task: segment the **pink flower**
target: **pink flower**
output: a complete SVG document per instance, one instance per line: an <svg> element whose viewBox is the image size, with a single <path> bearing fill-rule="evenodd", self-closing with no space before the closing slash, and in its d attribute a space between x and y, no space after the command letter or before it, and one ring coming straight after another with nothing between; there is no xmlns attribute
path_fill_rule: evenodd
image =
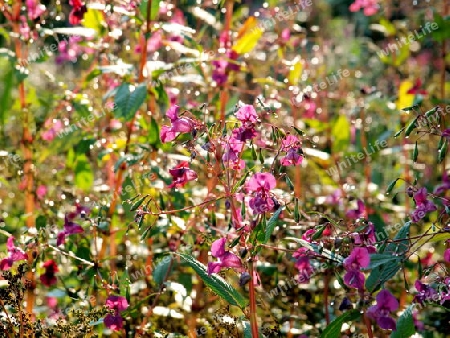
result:
<svg viewBox="0 0 450 338"><path fill-rule="evenodd" d="M186 117L179 117L178 115L180 107L176 105L172 105L166 113L166 116L171 120L171 126L164 126L161 128L160 135L161 141L164 143L172 141L176 138L178 133L187 133L192 131L195 126L194 121Z"/></svg>
<svg viewBox="0 0 450 338"><path fill-rule="evenodd" d="M110 295L107 299L105 305L116 312L113 314L109 314L105 317L104 322L105 326L114 331L119 331L123 326L123 320L120 313L127 309L129 305L125 297L120 296Z"/></svg>
<svg viewBox="0 0 450 338"><path fill-rule="evenodd" d="M57 280L55 273L59 271L57 264L52 260L47 260L43 265L44 269L45 267L45 272L40 277L42 284L49 287L55 284L56 284Z"/></svg>
<svg viewBox="0 0 450 338"><path fill-rule="evenodd" d="M225 162L236 162L240 160L240 154L243 150L244 146L244 142L233 137L233 136L229 136L223 143L224 148L224 152L222 156L222 160Z"/></svg>
<svg viewBox="0 0 450 338"><path fill-rule="evenodd" d="M284 44L287 44L285 43L289 42L290 36L290 29L288 28L286 28L282 30L280 37L281 42Z"/></svg>
<svg viewBox="0 0 450 338"><path fill-rule="evenodd" d="M62 120L52 120L48 119L44 124L45 128L50 128L42 132L41 136L43 140L48 141L52 141L57 135L64 127L61 121Z"/></svg>
<svg viewBox="0 0 450 338"><path fill-rule="evenodd" d="M411 215L412 221L416 223L426 216L427 213L430 212L437 210L437 208L435 204L427 199L427 190L425 187L420 189L414 194L414 199L416 203L416 208L412 214Z"/></svg>
<svg viewBox="0 0 450 338"><path fill-rule="evenodd" d="M261 214L267 211L273 210L275 203L274 199L270 195L270 190L276 187L276 181L273 175L269 173L256 173L250 178L246 184L246 187L249 192L254 194L254 197L249 201L249 205L252 210L254 214Z"/></svg>
<svg viewBox="0 0 450 338"><path fill-rule="evenodd" d="M434 288L421 282L418 279L415 283L415 288L416 288L418 292L419 293L415 295L414 300L416 302L420 304L422 304L427 301L434 300L432 299L436 298L437 292Z"/></svg>
<svg viewBox="0 0 450 338"><path fill-rule="evenodd" d="M388 330L396 330L396 323L393 318L390 317L390 313L395 311L399 308L399 304L396 298L387 290L381 290L376 297L377 304L370 307L367 312L368 316L374 320L376 320L378 325L383 329Z"/></svg>
<svg viewBox="0 0 450 338"><path fill-rule="evenodd" d="M244 124L244 125L249 124L253 124L257 122L258 118L256 111L252 105L243 105L236 113L236 118Z"/></svg>
<svg viewBox="0 0 450 338"><path fill-rule="evenodd" d="M224 85L227 82L229 73L232 71L240 71L240 66L236 64L235 60L236 61L239 55L233 50L226 51L225 58L220 58L217 60L215 60L211 63L214 67L212 77L213 80L220 86Z"/></svg>
<svg viewBox="0 0 450 338"><path fill-rule="evenodd" d="M370 262L370 257L367 248L361 247L355 247L351 253L344 261L344 267L347 272L344 276L344 282L347 286L361 290L364 288L364 283L365 279L364 274L360 272L360 269L369 266Z"/></svg>
<svg viewBox="0 0 450 338"><path fill-rule="evenodd" d="M221 238L212 243L211 252L212 256L219 260L215 262L208 263L208 274L217 273L223 268L231 267L241 269L242 265L240 258L234 254L230 252L225 250L226 238Z"/></svg>
<svg viewBox="0 0 450 338"><path fill-rule="evenodd" d="M7 241L7 246L8 256L0 261L0 270L7 270L12 267L13 263L17 261L27 260L28 258L27 254L22 250L21 249L14 246L14 237L9 237Z"/></svg>
<svg viewBox="0 0 450 338"><path fill-rule="evenodd" d="M366 209L364 203L360 200L358 200L357 203L357 209L349 210L346 214L347 217L352 219L356 219L360 218L365 215L364 214Z"/></svg>
<svg viewBox="0 0 450 338"><path fill-rule="evenodd" d="M30 20L34 21L35 20L39 17L45 12L46 8L44 5L40 4L39 5L37 0L26 0L26 4L28 12L28 16Z"/></svg>
<svg viewBox="0 0 450 338"><path fill-rule="evenodd" d="M371 16L377 13L378 9L379 9L378 0L357 0L352 4L351 4L349 8L351 12L356 12L364 8L364 15L369 16Z"/></svg>
<svg viewBox="0 0 450 338"><path fill-rule="evenodd" d="M296 165L301 164L303 159L301 147L301 141L296 137L292 135L288 135L282 142L281 150L288 153L284 158L280 159L280 163L285 166Z"/></svg>
<svg viewBox="0 0 450 338"><path fill-rule="evenodd" d="M37 197L42 200L45 196L47 192L47 187L45 185L41 185L37 188L36 193Z"/></svg>
<svg viewBox="0 0 450 338"><path fill-rule="evenodd" d="M195 171L189 169L189 163L185 161L181 163L172 169L169 170L169 172L173 178L173 182L167 187L172 188L178 188L182 187L189 181L191 181L197 179L197 175Z"/></svg>

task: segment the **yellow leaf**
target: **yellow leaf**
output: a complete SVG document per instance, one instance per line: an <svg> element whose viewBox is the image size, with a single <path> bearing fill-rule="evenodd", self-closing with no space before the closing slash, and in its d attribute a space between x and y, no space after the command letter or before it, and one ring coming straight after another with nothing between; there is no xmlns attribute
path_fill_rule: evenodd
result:
<svg viewBox="0 0 450 338"><path fill-rule="evenodd" d="M289 75L288 79L290 84L295 85L297 84L300 79L301 75L302 75L303 65L301 61L297 61L293 66L291 66Z"/></svg>
<svg viewBox="0 0 450 338"><path fill-rule="evenodd" d="M396 103L396 106L399 110L403 108L412 106L414 101L414 94L409 94L407 93L413 86L414 85L412 81L406 80L400 84L398 95L398 99Z"/></svg>
<svg viewBox="0 0 450 338"><path fill-rule="evenodd" d="M233 47L233 49L236 53L240 54L244 54L250 52L257 44L262 35L262 31L260 27L256 27L239 39Z"/></svg>
<svg viewBox="0 0 450 338"><path fill-rule="evenodd" d="M380 25L383 26L385 32L387 37L394 36L396 33L396 29L394 25L392 23L385 19L381 19L380 21Z"/></svg>

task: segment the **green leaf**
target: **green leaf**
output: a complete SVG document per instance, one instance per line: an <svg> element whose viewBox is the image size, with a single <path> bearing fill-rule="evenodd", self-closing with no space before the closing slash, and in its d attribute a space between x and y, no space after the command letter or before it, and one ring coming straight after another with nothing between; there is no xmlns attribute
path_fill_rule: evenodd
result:
<svg viewBox="0 0 450 338"><path fill-rule="evenodd" d="M151 2L150 13L150 20L153 21L158 17L159 9L160 5L160 1L158 0L143 0L140 4L139 8L141 13L145 19L147 17L147 13L148 1L153 1Z"/></svg>
<svg viewBox="0 0 450 338"><path fill-rule="evenodd" d="M341 337L341 332L342 326L345 322L359 320L361 314L359 310L354 309L346 312L332 321L326 328L322 333L320 337L323 338L337 338Z"/></svg>
<svg viewBox="0 0 450 338"><path fill-rule="evenodd" d="M397 133L396 131L396 134L394 136L394 138L396 138L404 131L406 127L401 128Z"/></svg>
<svg viewBox="0 0 450 338"><path fill-rule="evenodd" d="M79 154L76 159L75 172L75 182L76 186L84 191L88 191L92 188L94 181L94 175L90 165L87 158L84 154Z"/></svg>
<svg viewBox="0 0 450 338"><path fill-rule="evenodd" d="M388 187L385 194L388 195L391 193L396 184L398 180L398 177L397 179L391 182Z"/></svg>
<svg viewBox="0 0 450 338"><path fill-rule="evenodd" d="M0 126L3 128L5 122L5 118L6 114L9 110L12 101L11 98L14 81L14 70L12 66L12 62L8 62L8 70L3 69L1 72L5 74L1 77L2 85L0 99Z"/></svg>
<svg viewBox="0 0 450 338"><path fill-rule="evenodd" d="M371 255L370 256L370 265L366 268L363 270L371 270L383 264L387 264L396 263L401 259L401 257L390 255L392 254L373 254Z"/></svg>
<svg viewBox="0 0 450 338"><path fill-rule="evenodd" d="M377 290L386 281L393 277L400 269L402 265L401 262L404 258L405 253L408 251L409 246L409 242L408 238L409 236L410 222L407 222L399 231L394 238L394 242L388 244L382 254L392 255L391 256L397 255L398 261L390 262L379 266L373 269L366 281L365 285L369 292L373 292Z"/></svg>
<svg viewBox="0 0 450 338"><path fill-rule="evenodd" d="M142 204L148 196L149 195L145 195L145 196L141 198L137 201L131 206L130 211L134 211L138 209Z"/></svg>
<svg viewBox="0 0 450 338"><path fill-rule="evenodd" d="M174 253L181 257L189 266L193 268L207 286L213 290L217 294L231 305L235 305L243 309L247 306L247 301L239 292L226 282L223 278L216 274L208 275L206 266L199 262L193 257L187 254L181 253Z"/></svg>
<svg viewBox="0 0 450 338"><path fill-rule="evenodd" d="M283 209L281 206L272 216L269 220L266 226L265 233L265 237L263 243L264 244L268 242L274 230L277 223L277 221L281 212Z"/></svg>
<svg viewBox="0 0 450 338"><path fill-rule="evenodd" d="M411 336L416 333L416 332L413 319L413 313L414 305L410 305L402 314L399 318L397 322L396 328L398 328L394 331L393 331L390 337L393 338L407 338Z"/></svg>
<svg viewBox="0 0 450 338"><path fill-rule="evenodd" d="M340 115L337 119L333 124L332 129L332 135L334 140L332 148L332 153L339 153L346 150L348 148L350 141L350 124L346 116Z"/></svg>
<svg viewBox="0 0 450 338"><path fill-rule="evenodd" d="M442 162L445 158L447 151L448 146L448 142L446 138L438 152L438 163L442 163Z"/></svg>
<svg viewBox="0 0 450 338"><path fill-rule="evenodd" d="M172 261L172 257L170 256L166 256L160 260L153 271L152 275L154 280L157 284L159 287L163 283L165 279L168 274L169 269L171 266Z"/></svg>
<svg viewBox="0 0 450 338"><path fill-rule="evenodd" d="M251 168L251 169L247 171L243 177L236 183L232 190L232 193L234 193L242 186L249 175L252 172L253 168Z"/></svg>
<svg viewBox="0 0 450 338"><path fill-rule="evenodd" d="M418 154L419 153L418 150L418 145L416 140L415 147L413 153L413 162L417 162Z"/></svg>
<svg viewBox="0 0 450 338"><path fill-rule="evenodd" d="M114 114L116 118L123 118L127 121L132 120L141 105L145 102L147 94L147 88L146 84L142 84L135 88L135 90L131 92L131 84L125 83L119 87L115 96L115 107Z"/></svg>

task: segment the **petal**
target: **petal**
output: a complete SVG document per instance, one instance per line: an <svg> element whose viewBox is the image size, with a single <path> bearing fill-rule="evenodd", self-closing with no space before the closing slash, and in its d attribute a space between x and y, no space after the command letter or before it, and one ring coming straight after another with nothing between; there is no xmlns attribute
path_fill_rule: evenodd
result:
<svg viewBox="0 0 450 338"><path fill-rule="evenodd" d="M222 268L221 263L215 262L210 262L212 263L208 263L208 275L211 275L212 273L216 273L220 272L221 268Z"/></svg>
<svg viewBox="0 0 450 338"><path fill-rule="evenodd" d="M448 249L446 249L444 253L444 260L448 262L450 262L450 248Z"/></svg>
<svg viewBox="0 0 450 338"><path fill-rule="evenodd" d="M361 290L364 286L364 282L365 278L364 274L360 272L357 270L349 270L344 276L344 283L348 286L354 288L360 289Z"/></svg>
<svg viewBox="0 0 450 338"><path fill-rule="evenodd" d="M238 268L242 267L241 259L234 254L230 252L226 252L222 257L221 259L222 263L222 267L227 267Z"/></svg>
<svg viewBox="0 0 450 338"><path fill-rule="evenodd" d="M379 317L377 321L377 322L380 327L381 328L387 330L396 330L396 323L393 318L389 317Z"/></svg>
<svg viewBox="0 0 450 338"><path fill-rule="evenodd" d="M180 118L182 119L177 119L177 120L172 122L172 126L171 130L174 132L180 132L184 133L191 132L193 128L193 124L191 120L184 118Z"/></svg>
<svg viewBox="0 0 450 338"><path fill-rule="evenodd" d="M225 250L226 238L221 238L212 243L211 248L211 250L212 256L218 258L223 256L226 252Z"/></svg>
<svg viewBox="0 0 450 338"><path fill-rule="evenodd" d="M172 121L178 119L178 115L180 108L178 105L174 105L170 107L166 113L166 116Z"/></svg>
<svg viewBox="0 0 450 338"><path fill-rule="evenodd" d="M376 299L378 306L387 309L391 312L395 311L399 308L399 304L396 298L387 290L382 290L377 294Z"/></svg>
<svg viewBox="0 0 450 338"><path fill-rule="evenodd" d="M160 138L162 143L166 143L172 141L176 138L176 133L168 126L164 126L166 125L162 126L160 133Z"/></svg>

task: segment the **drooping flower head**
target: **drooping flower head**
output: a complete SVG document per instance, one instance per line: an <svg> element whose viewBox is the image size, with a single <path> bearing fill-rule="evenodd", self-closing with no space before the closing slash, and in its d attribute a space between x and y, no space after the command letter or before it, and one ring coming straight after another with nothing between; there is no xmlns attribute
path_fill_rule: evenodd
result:
<svg viewBox="0 0 450 338"><path fill-rule="evenodd" d="M376 321L380 328L387 330L396 330L396 323L392 317L390 317L390 314L395 311L399 308L399 304L396 298L387 290L382 290L376 295L376 300L377 304L372 306L368 309L367 313L369 317Z"/></svg>
<svg viewBox="0 0 450 338"><path fill-rule="evenodd" d="M298 165L302 163L303 159L301 148L301 142L296 136L292 135L287 135L285 139L282 142L281 151L287 152L287 155L280 159L280 163L285 166Z"/></svg>
<svg viewBox="0 0 450 338"><path fill-rule="evenodd" d="M435 204L431 201L427 199L427 189L424 187L420 189L414 194L414 199L416 203L416 208L411 215L412 221L414 222L418 222L423 218L425 217L427 213L437 210L437 208Z"/></svg>
<svg viewBox="0 0 450 338"><path fill-rule="evenodd" d="M45 267L45 272L40 277L41 282L46 286L51 286L55 284L56 284L57 280L55 273L59 271L58 267L55 261L51 260L47 260L43 265L44 269Z"/></svg>
<svg viewBox="0 0 450 338"><path fill-rule="evenodd" d="M28 258L27 254L21 249L17 247L15 247L14 242L14 237L9 237L7 241L7 246L8 256L0 261L0 270L7 270L12 267L13 263L19 261L23 260L27 260Z"/></svg>
<svg viewBox="0 0 450 338"><path fill-rule="evenodd" d="M256 173L250 178L246 184L247 190L251 193L253 193L253 198L249 201L249 205L252 210L254 214L261 214L265 212L273 210L275 203L273 199L270 195L270 190L276 187L276 181L273 175L269 173Z"/></svg>
<svg viewBox="0 0 450 338"><path fill-rule="evenodd" d="M211 253L213 257L217 258L217 261L208 263L208 274L217 273L223 268L231 267L241 269L242 265L240 258L234 254L230 252L225 250L226 238L221 238L212 243L211 249Z"/></svg>
<svg viewBox="0 0 450 338"><path fill-rule="evenodd" d="M189 164L186 160L172 169L168 170L173 179L173 182L167 187L172 188L178 188L182 187L188 182L197 179L197 175L195 171L191 169L189 169Z"/></svg>
<svg viewBox="0 0 450 338"><path fill-rule="evenodd" d="M114 331L119 331L123 326L123 319L120 313L127 309L129 305L125 297L120 296L110 295L107 299L105 305L116 312L113 314L109 314L105 317L104 322L105 326Z"/></svg>
<svg viewBox="0 0 450 338"><path fill-rule="evenodd" d="M187 133L192 132L195 126L194 121L189 118L185 117L180 117L178 116L180 109L180 107L176 105L172 105L166 113L166 116L172 121L170 126L163 125L161 129L160 134L161 141L164 143L172 141L181 133Z"/></svg>
<svg viewBox="0 0 450 338"><path fill-rule="evenodd" d="M370 262L370 257L367 248L361 247L355 247L349 256L345 259L343 263L344 267L347 272L344 276L344 282L347 286L361 290L364 288L364 284L365 278L364 274L359 269L369 266Z"/></svg>

